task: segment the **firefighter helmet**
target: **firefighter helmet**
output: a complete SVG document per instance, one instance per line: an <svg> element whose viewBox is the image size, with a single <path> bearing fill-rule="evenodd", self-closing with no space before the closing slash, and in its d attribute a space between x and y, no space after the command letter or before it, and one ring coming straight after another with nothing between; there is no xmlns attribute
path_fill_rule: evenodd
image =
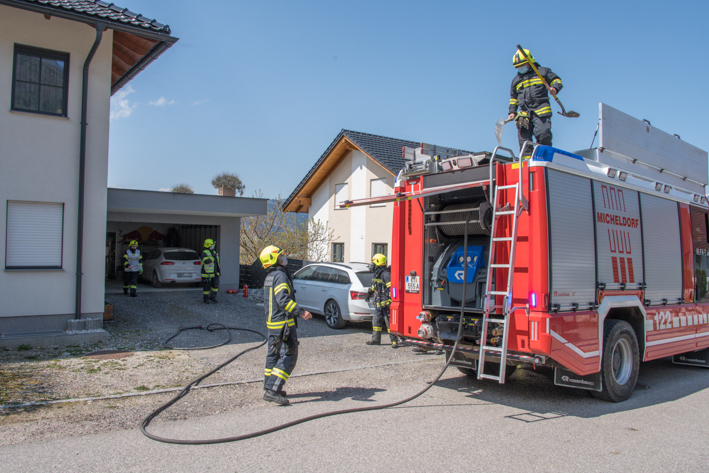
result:
<svg viewBox="0 0 709 473"><path fill-rule="evenodd" d="M261 252L260 256L260 260L262 264L265 269L270 267L274 265L278 262L278 257L285 251L280 248L272 245L267 247Z"/></svg>
<svg viewBox="0 0 709 473"><path fill-rule="evenodd" d="M513 57L513 66L516 68L523 65L528 64L528 62L524 55L517 49ZM530 59L532 63L536 62L535 58L533 57L528 49L523 49L525 55Z"/></svg>
<svg viewBox="0 0 709 473"><path fill-rule="evenodd" d="M372 258L372 263L377 266L385 266L387 262L386 256L382 254L378 253L379 254L375 254Z"/></svg>
<svg viewBox="0 0 709 473"><path fill-rule="evenodd" d="M129 247L131 247L136 246L137 248L138 244L136 240L132 240L131 242L130 240Z"/></svg>
<svg viewBox="0 0 709 473"><path fill-rule="evenodd" d="M214 241L211 239L206 239L204 243L204 247L207 248L209 248L214 245Z"/></svg>

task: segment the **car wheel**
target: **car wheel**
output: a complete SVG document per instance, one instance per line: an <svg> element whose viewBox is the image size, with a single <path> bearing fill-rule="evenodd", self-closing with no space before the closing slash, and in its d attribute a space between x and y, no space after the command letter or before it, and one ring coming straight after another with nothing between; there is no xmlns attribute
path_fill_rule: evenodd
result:
<svg viewBox="0 0 709 473"><path fill-rule="evenodd" d="M161 283L160 282L156 271L154 271L152 275L152 287L156 288L160 288L161 287Z"/></svg>
<svg viewBox="0 0 709 473"><path fill-rule="evenodd" d="M335 329L341 329L345 326L346 322L343 317L339 306L336 301L331 299L326 302L324 309L324 313L326 322L329 327Z"/></svg>
<svg viewBox="0 0 709 473"><path fill-rule="evenodd" d="M603 344L603 354L601 367L602 391L598 392L594 391L592 395L599 399L614 402L621 402L629 398L634 390L637 381L639 369L639 349L636 335L630 324L623 320L606 320Z"/></svg>

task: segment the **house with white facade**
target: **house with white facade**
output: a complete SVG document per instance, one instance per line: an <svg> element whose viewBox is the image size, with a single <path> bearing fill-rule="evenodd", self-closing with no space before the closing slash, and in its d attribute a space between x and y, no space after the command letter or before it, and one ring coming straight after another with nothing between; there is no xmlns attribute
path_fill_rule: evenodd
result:
<svg viewBox="0 0 709 473"><path fill-rule="evenodd" d="M331 243L330 253L332 262L370 262L373 255L379 253L385 254L390 260L393 218L393 203L377 204L341 209L336 208L337 203L350 200L388 195L392 193L397 175L404 166L403 147L418 148L421 143L343 129L337 136L282 205L285 212L307 213L308 217L327 224L334 232L335 241Z"/></svg>
<svg viewBox="0 0 709 473"><path fill-rule="evenodd" d="M107 336L103 329L107 212L107 186L110 97L177 41L168 26L107 2L95 0L0 0L0 249L3 265L0 277L0 346L9 346L25 341L34 345L95 340Z"/></svg>

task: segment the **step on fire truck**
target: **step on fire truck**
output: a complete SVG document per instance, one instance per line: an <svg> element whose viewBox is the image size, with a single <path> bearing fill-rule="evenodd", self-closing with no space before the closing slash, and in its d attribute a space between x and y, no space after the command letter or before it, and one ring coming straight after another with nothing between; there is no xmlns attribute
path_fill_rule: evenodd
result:
<svg viewBox="0 0 709 473"><path fill-rule="evenodd" d="M641 362L672 356L675 363L709 366L709 297L707 284L709 208L705 188L708 176L707 152L601 103L600 107L600 147L573 153L527 142L519 159L511 150L499 147L492 152L466 152L423 145L418 149L404 148L405 167L399 174L393 195L342 202L343 207L392 201L393 209L391 331L403 337L406 344L453 353L461 323L462 333L451 363L468 376L504 382L519 365L553 367L555 384L589 390L598 398L618 402L628 399L635 387Z"/></svg>

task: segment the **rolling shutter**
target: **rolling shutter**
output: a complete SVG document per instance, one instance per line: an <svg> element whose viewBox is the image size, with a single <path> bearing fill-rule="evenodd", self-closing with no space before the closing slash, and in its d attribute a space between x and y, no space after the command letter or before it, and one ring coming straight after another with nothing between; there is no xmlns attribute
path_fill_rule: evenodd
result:
<svg viewBox="0 0 709 473"><path fill-rule="evenodd" d="M638 192L622 188L602 182L594 181L595 214L597 237L598 271L598 281L605 284L606 289L612 290L623 289L641 289L644 281L643 262L642 234L640 224L640 213Z"/></svg>
<svg viewBox="0 0 709 473"><path fill-rule="evenodd" d="M64 203L8 202L7 207L7 229L5 265L6 269L62 269L63 215Z"/></svg>
<svg viewBox="0 0 709 473"><path fill-rule="evenodd" d="M572 310L577 303L579 310L594 307L596 291L595 270L595 251L591 183L589 179L576 176L549 169L547 173L549 208L551 275L550 300L551 305L559 305L559 311Z"/></svg>
<svg viewBox="0 0 709 473"><path fill-rule="evenodd" d="M663 304L665 298L670 303L675 303L682 298L682 262L678 203L646 194L641 194L642 223L646 273L645 278L647 286L644 298L650 300L651 305Z"/></svg>

